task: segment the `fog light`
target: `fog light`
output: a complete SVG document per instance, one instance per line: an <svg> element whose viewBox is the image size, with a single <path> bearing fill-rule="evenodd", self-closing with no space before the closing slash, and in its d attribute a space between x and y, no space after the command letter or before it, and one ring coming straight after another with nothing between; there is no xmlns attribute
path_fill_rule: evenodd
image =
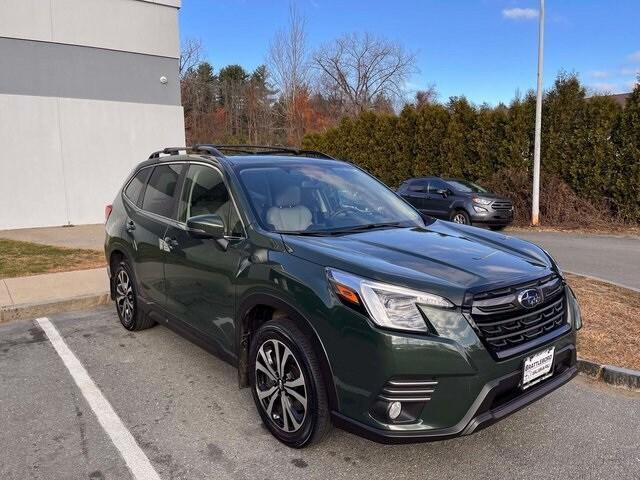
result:
<svg viewBox="0 0 640 480"><path fill-rule="evenodd" d="M488 210L482 207L475 205L473 207L476 212L482 214L484 214L488 212Z"/></svg>
<svg viewBox="0 0 640 480"><path fill-rule="evenodd" d="M388 410L388 417L392 420L393 420L397 419L400 414L402 409L402 405L400 401L395 401L390 404Z"/></svg>

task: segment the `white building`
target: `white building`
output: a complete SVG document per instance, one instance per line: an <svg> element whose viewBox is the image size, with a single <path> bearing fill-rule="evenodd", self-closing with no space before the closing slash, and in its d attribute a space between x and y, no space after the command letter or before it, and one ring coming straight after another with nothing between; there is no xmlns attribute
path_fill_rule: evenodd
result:
<svg viewBox="0 0 640 480"><path fill-rule="evenodd" d="M112 202L116 192L133 166L161 147L184 145L184 119L180 99L178 72L179 45L178 24L179 0L0 0L0 229L43 226L96 223L103 221L104 206Z"/></svg>

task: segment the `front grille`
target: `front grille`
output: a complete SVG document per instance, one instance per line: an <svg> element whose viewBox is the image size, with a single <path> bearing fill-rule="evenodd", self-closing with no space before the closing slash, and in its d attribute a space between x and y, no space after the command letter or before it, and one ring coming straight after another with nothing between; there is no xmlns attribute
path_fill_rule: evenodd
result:
<svg viewBox="0 0 640 480"><path fill-rule="evenodd" d="M504 358L537 346L536 340L545 340L550 336L560 335L568 329L566 314L565 288L562 279L555 275L551 275L536 281L479 294L474 296L471 312L471 316L479 336L488 350L499 358ZM542 295L542 304L530 310L523 308L517 301L518 294L522 291L531 288L537 289Z"/></svg>
<svg viewBox="0 0 640 480"><path fill-rule="evenodd" d="M495 200L491 205L494 210L499 211L508 211L512 210L513 206L511 201Z"/></svg>
<svg viewBox="0 0 640 480"><path fill-rule="evenodd" d="M430 401L431 397L436 387L438 382L433 380L390 379L384 386L378 396L378 398L387 402L399 401L402 402L423 402Z"/></svg>

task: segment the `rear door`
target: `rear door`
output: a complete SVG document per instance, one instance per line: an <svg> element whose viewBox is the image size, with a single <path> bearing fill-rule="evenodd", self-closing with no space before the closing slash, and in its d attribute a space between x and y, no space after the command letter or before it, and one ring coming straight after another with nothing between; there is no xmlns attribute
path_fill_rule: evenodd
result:
<svg viewBox="0 0 640 480"><path fill-rule="evenodd" d="M175 211L180 177L184 164L161 164L152 168L145 187L141 193L136 206L127 208L128 217L125 226L127 235L131 238L134 252L134 269L139 289L145 300L162 306L165 302L164 277L164 261L167 253L163 241L168 226Z"/></svg>
<svg viewBox="0 0 640 480"><path fill-rule="evenodd" d="M178 213L177 222L169 227L165 234L165 240L169 249L165 262L165 276L167 296L166 307L169 313L203 333L216 342L220 349L233 356L235 351L235 282L242 260L248 258L245 249L245 233L235 205L219 169L210 165L191 163L185 176ZM223 245L215 239L190 234L186 227L186 220L192 216L217 213L225 223L227 244Z"/></svg>

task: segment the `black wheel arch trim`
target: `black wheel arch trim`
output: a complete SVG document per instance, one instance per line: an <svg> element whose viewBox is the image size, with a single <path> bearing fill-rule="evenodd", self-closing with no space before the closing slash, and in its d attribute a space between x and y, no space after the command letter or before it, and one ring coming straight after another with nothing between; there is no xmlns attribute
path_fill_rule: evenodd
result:
<svg viewBox="0 0 640 480"><path fill-rule="evenodd" d="M248 354L249 350L249 337L252 332L247 331L246 318L250 311L257 306L265 306L282 311L301 328L303 332L309 335L319 357L323 378L326 386L330 409L339 410L339 402L335 386L333 372L326 349L311 321L294 306L287 301L275 295L268 293L252 293L241 301L237 310L236 347L238 362L238 379L240 388L249 386L247 373L249 362Z"/></svg>
<svg viewBox="0 0 640 480"><path fill-rule="evenodd" d="M131 260L133 257L127 244L116 240L113 240L105 251L105 256L107 263L111 299L115 299L114 283L113 281L115 272L111 269L111 263L113 255L118 252L128 261L130 267L133 271L135 283L139 293L140 289L140 285L137 282L137 277L133 263Z"/></svg>

